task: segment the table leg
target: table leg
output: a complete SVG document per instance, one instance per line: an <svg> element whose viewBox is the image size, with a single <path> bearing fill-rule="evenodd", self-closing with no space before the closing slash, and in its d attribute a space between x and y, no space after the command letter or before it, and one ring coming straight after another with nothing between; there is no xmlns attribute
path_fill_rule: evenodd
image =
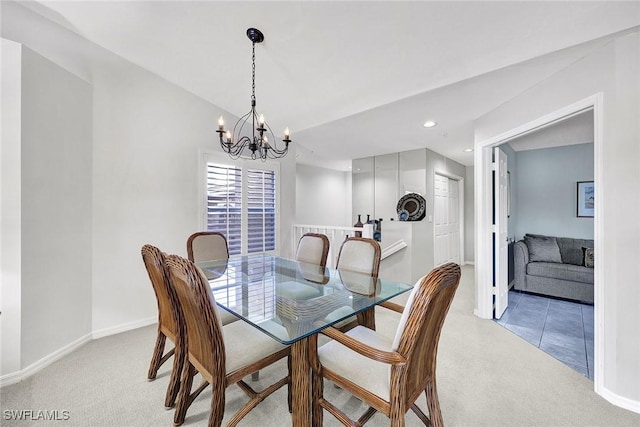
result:
<svg viewBox="0 0 640 427"><path fill-rule="evenodd" d="M362 312L357 314L358 324L366 327L370 329L375 330L375 309L376 308L372 307Z"/></svg>
<svg viewBox="0 0 640 427"><path fill-rule="evenodd" d="M292 404L292 425L295 427L307 427L311 425L311 412L310 397L311 375L309 361L309 348L308 337L293 343L290 348L291 352L291 382Z"/></svg>

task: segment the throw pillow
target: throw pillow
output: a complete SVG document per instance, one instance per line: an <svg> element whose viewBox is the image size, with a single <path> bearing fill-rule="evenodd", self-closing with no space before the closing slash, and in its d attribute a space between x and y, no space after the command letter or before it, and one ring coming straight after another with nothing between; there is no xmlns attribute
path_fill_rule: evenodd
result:
<svg viewBox="0 0 640 427"><path fill-rule="evenodd" d="M594 248L582 247L583 253L583 264L585 267L594 268Z"/></svg>
<svg viewBox="0 0 640 427"><path fill-rule="evenodd" d="M543 262L562 263L562 260L558 244L555 237L525 235L525 240L529 253L529 258L530 262Z"/></svg>

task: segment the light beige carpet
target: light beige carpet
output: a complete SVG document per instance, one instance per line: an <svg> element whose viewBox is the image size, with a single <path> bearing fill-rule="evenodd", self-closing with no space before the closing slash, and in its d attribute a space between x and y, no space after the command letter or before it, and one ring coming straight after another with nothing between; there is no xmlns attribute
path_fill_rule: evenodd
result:
<svg viewBox="0 0 640 427"><path fill-rule="evenodd" d="M464 267L462 281L444 327L440 343L438 363L438 383L441 406L445 424L451 426L640 426L640 415L615 407L594 393L591 381L492 321L482 320L473 315L474 297L474 275L472 267ZM146 382L146 374L155 339L156 327L152 326L93 341L20 383L0 389L1 426L32 426L172 426L173 410L164 410L163 405L170 364L163 365L156 381ZM286 388L267 398L239 424L246 426L277 427L291 425L286 403ZM69 420L56 422L7 420L7 410L49 410L68 411ZM344 391L327 384L324 391L330 400L357 418L366 407ZM205 426L208 419L210 394L205 390L190 409L184 426ZM377 329L392 336L398 318L397 314L381 309L377 313ZM227 417L241 407L246 398L235 385L227 389L226 408ZM281 363L260 372L260 385L284 374L287 363ZM388 419L378 413L367 426L389 426ZM407 426L423 425L411 411L406 416ZM341 425L325 412L324 426ZM426 411L423 397L419 405Z"/></svg>

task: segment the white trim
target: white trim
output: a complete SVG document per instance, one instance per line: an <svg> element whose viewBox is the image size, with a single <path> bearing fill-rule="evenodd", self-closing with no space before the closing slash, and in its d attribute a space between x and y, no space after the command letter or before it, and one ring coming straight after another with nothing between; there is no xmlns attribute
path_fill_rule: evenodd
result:
<svg viewBox="0 0 640 427"><path fill-rule="evenodd" d="M473 261L465 261L464 260L463 265L468 265L475 266L475 262Z"/></svg>
<svg viewBox="0 0 640 427"><path fill-rule="evenodd" d="M475 270L475 280L476 286L474 314L480 318L493 319L493 308L492 297L486 297L492 295L492 274L493 262L491 249L492 211L491 203L486 202L487 197L491 197L492 191L491 174L484 171L492 172L492 165L491 146L485 147L476 142L474 153L474 166L475 212L474 218L475 228L475 260L477 264Z"/></svg>
<svg viewBox="0 0 640 427"><path fill-rule="evenodd" d="M114 327L106 328L87 334L81 337L67 345L47 355L24 369L9 373L0 377L0 387L14 384L31 376L45 368L54 362L66 356L90 341L108 336L125 332L147 326L157 323L157 316L119 325Z"/></svg>
<svg viewBox="0 0 640 427"><path fill-rule="evenodd" d="M0 377L0 387L2 387L16 383L34 374L67 355L91 340L91 334L87 334L59 349L51 353L23 369Z"/></svg>
<svg viewBox="0 0 640 427"><path fill-rule="evenodd" d="M394 254L407 247L409 247L404 239L401 239L388 246L381 251L381 260L382 260Z"/></svg>
<svg viewBox="0 0 640 427"><path fill-rule="evenodd" d="M152 324L157 323L158 319L157 316L147 318L111 327L105 328L95 331L91 334L93 339L97 339L112 335L113 335L132 330L151 325Z"/></svg>
<svg viewBox="0 0 640 427"><path fill-rule="evenodd" d="M594 373L594 389L600 396L607 392L612 395L618 396L604 388L604 329L606 306L604 295L605 272L601 256L599 260L594 260L594 361L595 368ZM601 191L604 187L603 122L603 94L598 92L593 99L594 133L594 179L596 200L602 200ZM604 212L603 203L596 203L594 217L594 252L604 253ZM635 411L640 413L640 402L635 402L636 407Z"/></svg>
<svg viewBox="0 0 640 427"><path fill-rule="evenodd" d="M151 325L158 322L158 316L150 317L149 318L123 324L109 328L101 329L85 335L46 356L23 369L4 375L0 377L0 387L2 387L19 382L42 370L53 363L61 359L84 345L90 341L116 334L129 331Z"/></svg>
<svg viewBox="0 0 640 427"><path fill-rule="evenodd" d="M460 181L464 179L463 177L452 173L440 170L437 170L433 172L435 174L449 178L456 181Z"/></svg>
<svg viewBox="0 0 640 427"><path fill-rule="evenodd" d="M618 395L603 387L600 391L596 390L599 395L609 402L617 406L630 411L640 414L640 402L624 397Z"/></svg>
<svg viewBox="0 0 640 427"><path fill-rule="evenodd" d="M565 107L489 139L475 142L475 165L476 221L476 259L478 263L476 270L476 306L473 313L479 317L489 319L493 318L492 307L492 270L486 266L491 264L491 233L486 232L492 226L486 222L491 219L490 196L485 189L490 188L490 177L491 147L508 141L582 112L592 109L594 118L594 180L597 198L602 199L599 193L603 190L603 94L600 92ZM594 389L596 393L623 407L636 408L631 410L638 411L639 403L616 395L604 387L604 326L606 309L603 286L605 274L601 256L595 263L594 274L594 360L595 364L594 381ZM596 202L594 220L594 251L602 253L604 233L603 227L604 221L603 205Z"/></svg>

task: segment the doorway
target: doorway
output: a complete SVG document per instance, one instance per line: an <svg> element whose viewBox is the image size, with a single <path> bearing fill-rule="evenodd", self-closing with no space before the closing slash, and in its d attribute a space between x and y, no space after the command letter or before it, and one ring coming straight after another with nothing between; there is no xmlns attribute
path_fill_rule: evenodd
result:
<svg viewBox="0 0 640 427"><path fill-rule="evenodd" d="M596 200L602 200L601 190L602 176L602 94L597 94L499 135L484 141L477 141L475 145L475 185L476 207L475 212L476 248L476 306L474 312L478 317L489 319L493 318L494 309L493 252L493 226L492 152L494 147L528 134L589 110L593 110L594 126L594 182L596 190ZM596 384L601 381L601 363L603 352L602 344L603 327L600 322L595 322L594 331L594 360L595 370L594 379ZM602 269L596 259L594 273L594 319L601 318L603 309ZM601 253L602 241L601 206L596 202L593 227L595 251Z"/></svg>
<svg viewBox="0 0 640 427"><path fill-rule="evenodd" d="M495 147L509 156L509 169L513 178L513 213L508 220L511 245L509 267L513 275L512 288L508 293L508 309L497 323L584 376L593 379L593 330L594 324L593 305L581 301L593 301L593 269L583 266L584 258L580 246L593 246L593 217L578 216L576 212L576 182L593 179L594 167L593 124L593 111L590 110ZM530 254L524 241L526 235L548 236L555 240L564 264L528 264ZM559 286L554 272L565 271L576 271L576 274L562 277L570 281ZM587 280L591 276L591 285L579 285L572 280ZM498 318L500 297L496 294L495 318ZM545 265L546 270L541 275L548 278L540 279L538 265ZM570 290L574 283L579 287L574 291ZM568 298L559 300L553 296ZM526 275L529 266L531 275Z"/></svg>
<svg viewBox="0 0 640 427"><path fill-rule="evenodd" d="M461 178L447 175L437 171L434 178L434 265L437 266L449 262L460 264L462 247L461 236L463 237L461 217L463 196L461 186L462 181Z"/></svg>

